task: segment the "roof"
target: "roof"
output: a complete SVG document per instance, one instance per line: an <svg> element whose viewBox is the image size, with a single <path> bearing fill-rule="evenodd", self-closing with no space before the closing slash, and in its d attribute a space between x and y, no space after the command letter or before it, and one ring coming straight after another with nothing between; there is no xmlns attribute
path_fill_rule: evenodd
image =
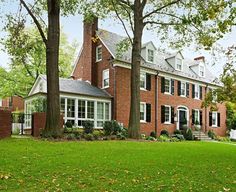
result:
<svg viewBox="0 0 236 192"><path fill-rule="evenodd" d="M172 74L183 77L203 82L207 83L216 84L214 81L217 78L206 68L205 73L205 77L201 77L193 71L191 67L196 64L196 61L188 59L189 58L183 58L183 62L186 64L182 71L178 71L173 68L168 62L168 58L174 57L179 53L182 55L181 51L178 51L172 54L163 52L157 51L156 58L157 56L157 63L153 64L148 62L144 60L144 62L141 62L141 66L159 71ZM104 45L115 59L129 63L131 62L131 48L126 51L122 56L121 58L116 58L117 52L117 46L120 42L126 38L126 37L101 29L97 30L97 34L100 39ZM143 47L148 43L146 43L141 47Z"/></svg>
<svg viewBox="0 0 236 192"><path fill-rule="evenodd" d="M59 78L59 86L60 92L62 92L74 94L91 96L96 97L111 98L111 97L106 91L91 85L89 82L84 81L80 80L76 80L63 78ZM42 79L46 81L46 75L39 75L43 78Z"/></svg>

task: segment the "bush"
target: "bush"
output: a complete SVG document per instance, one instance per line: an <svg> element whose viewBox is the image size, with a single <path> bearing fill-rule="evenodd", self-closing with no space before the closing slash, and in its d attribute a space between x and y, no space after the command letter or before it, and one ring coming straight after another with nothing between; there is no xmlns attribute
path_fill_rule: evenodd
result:
<svg viewBox="0 0 236 192"><path fill-rule="evenodd" d="M189 127L185 132L184 130L184 138L187 140L193 140L194 138L192 131Z"/></svg>
<svg viewBox="0 0 236 192"><path fill-rule="evenodd" d="M156 134L153 130L150 134L150 136L156 138Z"/></svg>
<svg viewBox="0 0 236 192"><path fill-rule="evenodd" d="M179 139L181 141L185 140L184 136L181 134L176 134L175 137Z"/></svg>
<svg viewBox="0 0 236 192"><path fill-rule="evenodd" d="M156 141L157 139L155 137L149 136L145 139L151 141Z"/></svg>
<svg viewBox="0 0 236 192"><path fill-rule="evenodd" d="M174 133L175 135L179 134L181 134L183 133L179 130L175 130Z"/></svg>
<svg viewBox="0 0 236 192"><path fill-rule="evenodd" d="M159 136L158 141L165 142L169 142L170 140L170 138L165 134L161 135L160 134L160 138Z"/></svg>
<svg viewBox="0 0 236 192"><path fill-rule="evenodd" d="M68 120L65 124L65 128L72 128L73 126L73 124L69 121Z"/></svg>
<svg viewBox="0 0 236 192"><path fill-rule="evenodd" d="M208 131L208 136L213 139L216 139L216 134L211 130Z"/></svg>
<svg viewBox="0 0 236 192"><path fill-rule="evenodd" d="M125 140L126 138L121 132L120 133L116 133L118 134L116 135L119 140Z"/></svg>
<svg viewBox="0 0 236 192"><path fill-rule="evenodd" d="M104 134L108 136L109 135L115 135L120 132L122 131L122 129L120 125L119 125L117 121L111 120L113 121L106 121L103 126Z"/></svg>
<svg viewBox="0 0 236 192"><path fill-rule="evenodd" d="M230 142L231 141L230 138L226 137L216 136L216 140L222 142Z"/></svg>
<svg viewBox="0 0 236 192"><path fill-rule="evenodd" d="M69 140L75 140L76 139L76 135L74 133L70 133L66 135L66 139Z"/></svg>
<svg viewBox="0 0 236 192"><path fill-rule="evenodd" d="M161 135L167 135L165 136L169 137L169 132L166 130L162 130L160 134Z"/></svg>
<svg viewBox="0 0 236 192"><path fill-rule="evenodd" d="M93 135L95 140L100 140L98 139L102 138L103 134L103 132L99 130L94 130Z"/></svg>
<svg viewBox="0 0 236 192"><path fill-rule="evenodd" d="M169 139L171 140L169 141L174 142L179 142L181 140L176 137L173 137Z"/></svg>
<svg viewBox="0 0 236 192"><path fill-rule="evenodd" d="M92 121L87 120L83 122L84 133L87 134L89 134L93 133L94 127L94 125L93 121Z"/></svg>
<svg viewBox="0 0 236 192"><path fill-rule="evenodd" d="M89 134L84 134L84 139L88 141L93 141L94 139L94 135L91 133L87 133Z"/></svg>
<svg viewBox="0 0 236 192"><path fill-rule="evenodd" d="M139 135L141 136L141 139L146 139L146 135L144 134Z"/></svg>

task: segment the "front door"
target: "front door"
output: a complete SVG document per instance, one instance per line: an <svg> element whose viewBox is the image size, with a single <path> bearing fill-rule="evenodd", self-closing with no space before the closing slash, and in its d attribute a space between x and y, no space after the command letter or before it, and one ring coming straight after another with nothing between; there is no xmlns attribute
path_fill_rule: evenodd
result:
<svg viewBox="0 0 236 192"><path fill-rule="evenodd" d="M186 111L182 110L179 110L179 129L182 130L183 130L184 127L182 126L185 125L187 124L187 115Z"/></svg>

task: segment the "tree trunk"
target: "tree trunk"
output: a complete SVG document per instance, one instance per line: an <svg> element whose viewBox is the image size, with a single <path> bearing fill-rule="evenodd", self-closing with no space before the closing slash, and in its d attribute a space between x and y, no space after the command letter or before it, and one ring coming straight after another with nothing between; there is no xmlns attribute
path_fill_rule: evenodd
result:
<svg viewBox="0 0 236 192"><path fill-rule="evenodd" d="M46 62L47 84L47 101L46 120L46 124L44 132L44 137L57 137L61 136L62 132L62 127L60 127L60 111L59 80L59 71L58 67L59 53L60 26L60 0L47 0L48 12L48 30L47 35L48 39L46 47Z"/></svg>
<svg viewBox="0 0 236 192"><path fill-rule="evenodd" d="M130 105L131 103L130 110L130 115L129 122L128 135L129 137L135 139L139 139L140 135L140 78L141 50L142 39L143 27L143 18L141 8L141 4L140 0L136 0L134 3L134 35L132 47L132 53L131 74L131 100Z"/></svg>

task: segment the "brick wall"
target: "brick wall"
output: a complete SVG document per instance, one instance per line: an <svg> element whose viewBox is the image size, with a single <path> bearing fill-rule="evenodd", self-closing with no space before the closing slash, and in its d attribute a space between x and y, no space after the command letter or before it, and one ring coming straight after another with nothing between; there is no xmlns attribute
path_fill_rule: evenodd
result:
<svg viewBox="0 0 236 192"><path fill-rule="evenodd" d="M0 139L3 138L10 137L11 135L11 111L7 110L0 110Z"/></svg>
<svg viewBox="0 0 236 192"><path fill-rule="evenodd" d="M41 130L45 128L46 120L46 113L42 112L43 113L36 112L38 113L33 113L32 118L32 136L35 137L39 137L41 132ZM61 115L61 127L63 127L63 115Z"/></svg>
<svg viewBox="0 0 236 192"><path fill-rule="evenodd" d="M17 96L13 96L11 97L10 97L2 99L2 108L7 108L12 111L16 111L16 110L20 111L24 111L24 99L21 97Z"/></svg>

